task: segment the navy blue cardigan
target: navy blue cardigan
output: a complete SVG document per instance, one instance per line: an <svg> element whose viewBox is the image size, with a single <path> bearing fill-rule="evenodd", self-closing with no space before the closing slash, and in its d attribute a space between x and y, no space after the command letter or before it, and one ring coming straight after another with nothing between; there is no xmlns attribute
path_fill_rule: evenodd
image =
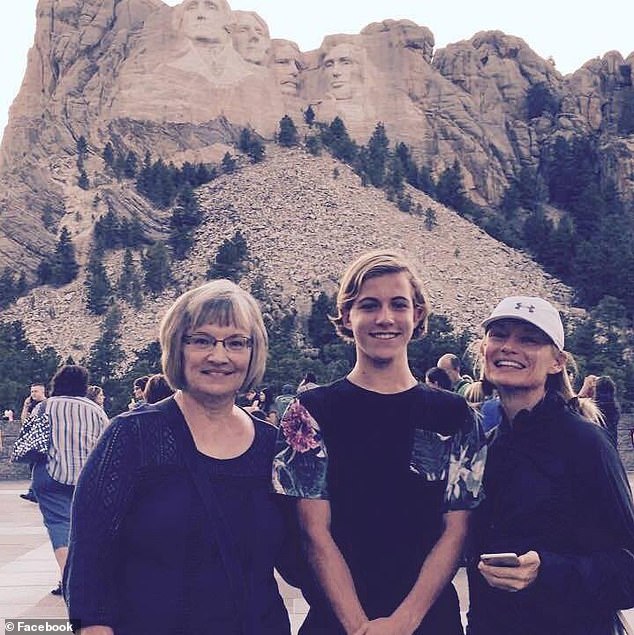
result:
<svg viewBox="0 0 634 635"><path fill-rule="evenodd" d="M254 418L256 436L250 449L236 459L216 460L198 453L185 421L173 398L116 417L90 456L77 485L73 507L69 555L64 581L70 618L84 627L97 624L111 626L117 635L175 635L179 633L268 633L278 635L290 632L288 618L273 575L273 568L282 554L285 539L283 518L279 498L270 493L271 463L276 433L274 427ZM234 543L231 551L234 574L244 581L248 599L237 604L206 509L184 459L187 452L214 486L222 516ZM185 427L185 435L173 426Z"/></svg>

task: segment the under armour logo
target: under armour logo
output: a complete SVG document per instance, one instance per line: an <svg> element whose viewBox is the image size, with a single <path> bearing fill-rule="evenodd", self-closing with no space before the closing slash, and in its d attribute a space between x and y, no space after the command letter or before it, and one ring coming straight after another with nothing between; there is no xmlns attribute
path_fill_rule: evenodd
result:
<svg viewBox="0 0 634 635"><path fill-rule="evenodd" d="M517 302L515 308L516 310L520 310L523 308L527 309L529 313L533 313L535 309L535 306L531 304L531 305L526 306L521 302Z"/></svg>

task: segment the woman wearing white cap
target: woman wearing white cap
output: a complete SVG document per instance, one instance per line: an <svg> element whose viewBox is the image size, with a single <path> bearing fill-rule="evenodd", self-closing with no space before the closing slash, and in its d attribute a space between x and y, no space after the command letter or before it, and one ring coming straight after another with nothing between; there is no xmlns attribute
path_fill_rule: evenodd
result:
<svg viewBox="0 0 634 635"><path fill-rule="evenodd" d="M486 383L496 388L500 398L502 420L491 441L484 481L486 499L479 510L474 533L474 546L480 556L470 569L469 635L607 635L615 632L618 609L634 607L634 512L631 493L623 466L602 429L580 415L566 369L569 356L564 350L564 330L558 311L541 297L512 297L502 300L483 324L486 332L480 350Z"/></svg>

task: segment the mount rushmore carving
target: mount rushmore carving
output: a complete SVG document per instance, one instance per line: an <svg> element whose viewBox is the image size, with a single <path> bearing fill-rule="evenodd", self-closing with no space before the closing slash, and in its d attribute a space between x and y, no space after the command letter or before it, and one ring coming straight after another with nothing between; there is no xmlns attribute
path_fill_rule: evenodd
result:
<svg viewBox="0 0 634 635"><path fill-rule="evenodd" d="M621 192L634 193L634 138L615 135L613 123L626 90L632 91L633 52L626 60L616 51L589 62L573 74L563 77L551 62L540 58L521 38L489 30L436 51L433 32L408 20L385 20L367 25L360 33L327 35L317 50L303 52L294 41L271 39L267 22L254 11L232 11L226 0L186 0L171 8L159 0L38 0L36 34L22 86L12 106L0 151L0 264L26 256L26 266L32 269L55 238L37 230L45 205L61 210L76 178L74 160L77 139L84 136L96 156L112 137L141 157L147 149L166 160L203 160L213 156L214 143L234 141L240 128L249 127L266 139L274 138L280 119L288 113L304 135L303 115L310 105L318 122L329 123L338 115L356 141L364 144L381 121L391 141L404 141L435 177L458 160L466 192L476 203L497 204L521 166L536 165L543 150L557 135L598 134L607 141L602 158ZM532 117L527 114L527 93L539 84L562 104L558 112Z"/></svg>
<svg viewBox="0 0 634 635"><path fill-rule="evenodd" d="M287 113L297 116L311 104L319 120L328 122L336 116L342 117L354 136L368 136L378 121L387 121L393 128L400 119L406 121L394 131L399 137L408 136L408 129L426 116L419 95L424 95L424 77L431 61L434 39L430 31L409 21L389 21L369 27L361 35L327 36L319 50L303 54L294 42L270 39L267 23L256 12L232 11L225 0L186 0L175 7L157 11L146 20L129 58L121 65L108 112L108 116L201 123L222 115L238 125L249 125L262 134L271 136L280 117Z"/></svg>

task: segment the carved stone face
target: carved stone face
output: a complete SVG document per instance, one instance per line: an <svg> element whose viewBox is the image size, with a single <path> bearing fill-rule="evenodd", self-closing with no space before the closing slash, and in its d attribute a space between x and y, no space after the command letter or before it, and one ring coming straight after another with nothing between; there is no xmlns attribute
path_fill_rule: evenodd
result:
<svg viewBox="0 0 634 635"><path fill-rule="evenodd" d="M301 68L300 54L291 44L283 44L274 48L271 62L273 71L277 78L282 93L288 95L296 95L299 87L299 76Z"/></svg>
<svg viewBox="0 0 634 635"><path fill-rule="evenodd" d="M224 0L185 0L181 6L182 15L181 28L184 34L192 40L213 43L224 43L228 41L229 37L226 27L229 17L229 7Z"/></svg>
<svg viewBox="0 0 634 635"><path fill-rule="evenodd" d="M360 86L362 82L362 72L361 67L362 53L359 48L349 44L339 44L331 49L324 58L322 66L324 73L328 80L329 92L335 99L340 100L350 99Z"/></svg>
<svg viewBox="0 0 634 635"><path fill-rule="evenodd" d="M231 35L234 47L245 60L254 64L262 65L265 61L270 44L270 39L268 31L265 25L258 20L257 17L250 13L240 12L234 12L235 20L231 26Z"/></svg>

